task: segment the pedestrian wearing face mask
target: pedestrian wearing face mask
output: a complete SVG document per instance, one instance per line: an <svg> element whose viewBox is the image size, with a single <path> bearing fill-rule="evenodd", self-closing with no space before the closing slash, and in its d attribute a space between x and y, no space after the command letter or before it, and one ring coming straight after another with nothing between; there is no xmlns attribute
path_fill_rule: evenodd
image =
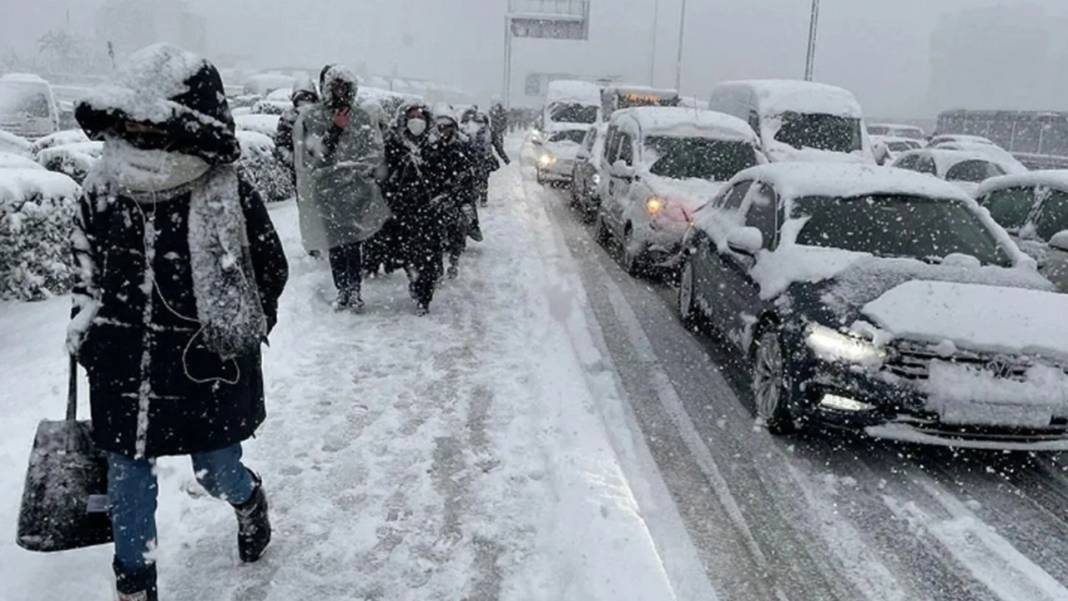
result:
<svg viewBox="0 0 1068 601"><path fill-rule="evenodd" d="M488 205L488 186L490 175L500 168L502 159L506 164L510 161L505 154L503 148L495 146L488 116L476 108L469 109L462 114L460 128L468 139L475 157L476 177L475 186L479 205L484 207ZM495 154L495 150L501 154L500 161Z"/></svg>
<svg viewBox="0 0 1068 601"><path fill-rule="evenodd" d="M457 121L448 112L436 116L436 126L427 153L432 169L432 180L435 186L435 192L443 209L442 217L444 229L443 251L448 255L449 263L447 274L450 279L458 278L460 258L466 247L466 240L470 236L478 240L482 238L475 205L476 201L477 159L469 142L460 135Z"/></svg>
<svg viewBox="0 0 1068 601"><path fill-rule="evenodd" d="M375 179L384 159L384 144L380 130L371 116L356 104L357 87L355 75L343 66L327 66L322 75L321 102L303 110L294 127L294 151L299 193L303 201L298 205L302 214L302 234L306 247L327 252L337 293L333 306L337 310L361 310L363 306L362 291L362 244L377 233L391 214Z"/></svg>

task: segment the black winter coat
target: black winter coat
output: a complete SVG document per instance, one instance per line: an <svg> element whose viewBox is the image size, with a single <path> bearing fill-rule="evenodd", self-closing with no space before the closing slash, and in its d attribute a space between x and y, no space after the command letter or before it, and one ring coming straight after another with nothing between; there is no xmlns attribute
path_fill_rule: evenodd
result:
<svg viewBox="0 0 1068 601"><path fill-rule="evenodd" d="M265 418L264 390L259 349L228 362L206 348L197 340L196 305L191 277L188 227L190 192L185 192L159 202L141 205L126 197L99 197L89 191L81 202L75 236L75 256L81 266L92 266L74 293L94 298L102 304L80 348L79 359L89 372L91 410L95 443L102 449L133 457L152 457L195 453L220 449L250 438ZM243 179L238 186L256 279L269 327L276 322L278 301L287 279L288 269L282 246L259 193ZM151 263L155 285L147 292L145 222L153 223L156 233ZM145 418L139 431L139 415Z"/></svg>

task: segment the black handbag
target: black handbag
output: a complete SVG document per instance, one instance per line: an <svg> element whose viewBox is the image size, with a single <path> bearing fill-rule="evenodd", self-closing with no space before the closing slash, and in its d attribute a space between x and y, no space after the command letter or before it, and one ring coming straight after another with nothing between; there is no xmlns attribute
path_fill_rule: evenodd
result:
<svg viewBox="0 0 1068 601"><path fill-rule="evenodd" d="M90 421L77 421L77 363L73 355L70 359L70 370L66 419L62 421L43 421L39 424L29 462L17 528L17 544L28 551L55 552L111 543L113 539L107 499L107 458L92 442Z"/></svg>

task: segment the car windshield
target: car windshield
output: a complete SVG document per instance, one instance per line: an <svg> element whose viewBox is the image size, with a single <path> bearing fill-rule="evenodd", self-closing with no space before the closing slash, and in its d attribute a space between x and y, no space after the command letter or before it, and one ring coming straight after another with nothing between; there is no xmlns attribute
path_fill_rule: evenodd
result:
<svg viewBox="0 0 1068 601"><path fill-rule="evenodd" d="M1024 226L1031 211L1034 203L1034 187L1013 187L992 192L988 194L983 202L983 206L989 210L992 218L1003 227L1009 230L1018 230Z"/></svg>
<svg viewBox="0 0 1068 601"><path fill-rule="evenodd" d="M875 195L851 198L807 197L796 201L792 218L806 220L796 240L797 244L841 249L869 253L881 257L913 258L937 264L948 255L958 253L973 256L986 265L1012 266L1012 257L974 211L961 201L949 199L936 199L907 195Z"/></svg>
<svg viewBox="0 0 1068 601"><path fill-rule="evenodd" d="M1068 229L1068 192L1047 189L1042 192L1045 197L1042 201L1040 214L1036 224L1036 233L1040 239L1048 241L1055 235Z"/></svg>
<svg viewBox="0 0 1068 601"><path fill-rule="evenodd" d="M782 126L775 135L775 140L797 148L811 148L822 150L847 153L862 149L862 131L860 119L826 114L816 114L788 112L782 115Z"/></svg>
<svg viewBox="0 0 1068 601"><path fill-rule="evenodd" d="M652 156L650 172L656 175L677 179L698 178L713 181L727 181L739 172L757 164L756 154L752 145L741 141L720 140L696 137L680 137L653 136L646 138L645 147L648 154Z"/></svg>
<svg viewBox="0 0 1068 601"><path fill-rule="evenodd" d="M887 144L888 149L894 152L904 152L918 148L918 146L912 143L908 142L891 142Z"/></svg>
<svg viewBox="0 0 1068 601"><path fill-rule="evenodd" d="M946 175L947 181L957 181L975 183L982 182L993 177L1005 175L1005 171L995 164L988 161L978 160L970 160L957 164L950 168Z"/></svg>
<svg viewBox="0 0 1068 601"><path fill-rule="evenodd" d="M584 141L587 132L580 130L563 130L554 133L549 137L549 142L563 142L568 141L580 144Z"/></svg>
<svg viewBox="0 0 1068 601"><path fill-rule="evenodd" d="M573 123L592 124L597 121L598 106L585 105L576 103L559 103L554 105L550 109L550 117L552 121L563 123Z"/></svg>
<svg viewBox="0 0 1068 601"><path fill-rule="evenodd" d="M40 118L49 118L49 104L47 96L35 87L31 87L21 84L0 83L0 115L25 115Z"/></svg>

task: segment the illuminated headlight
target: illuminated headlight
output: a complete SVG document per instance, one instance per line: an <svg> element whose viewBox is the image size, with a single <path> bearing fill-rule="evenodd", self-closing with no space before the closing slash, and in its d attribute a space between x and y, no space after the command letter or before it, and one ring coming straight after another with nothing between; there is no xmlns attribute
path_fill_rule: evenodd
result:
<svg viewBox="0 0 1068 601"><path fill-rule="evenodd" d="M874 409L874 405L856 400L852 398L834 394L825 394L820 402L820 406L824 408L845 412L859 412L870 411Z"/></svg>
<svg viewBox="0 0 1068 601"><path fill-rule="evenodd" d="M538 160L539 164L543 167L548 167L554 165L557 161L556 157L550 154L542 154Z"/></svg>
<svg viewBox="0 0 1068 601"><path fill-rule="evenodd" d="M666 204L665 201L657 197L651 197L647 200L646 207L647 211L650 216L658 216L664 209Z"/></svg>
<svg viewBox="0 0 1068 601"><path fill-rule="evenodd" d="M593 184L598 186L601 182L601 177L598 173L594 173L591 179Z"/></svg>
<svg viewBox="0 0 1068 601"><path fill-rule="evenodd" d="M811 324L808 329L806 336L806 343L816 354L818 358L830 361L843 361L865 365L876 365L882 363L886 357L886 352L872 343L817 324Z"/></svg>

